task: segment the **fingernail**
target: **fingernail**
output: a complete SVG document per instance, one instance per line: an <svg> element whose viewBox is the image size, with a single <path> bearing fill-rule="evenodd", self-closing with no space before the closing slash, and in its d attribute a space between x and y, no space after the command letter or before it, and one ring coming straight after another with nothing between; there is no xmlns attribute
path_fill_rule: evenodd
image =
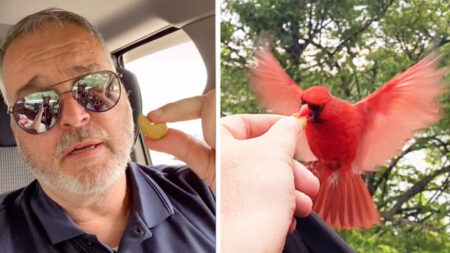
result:
<svg viewBox="0 0 450 253"><path fill-rule="evenodd" d="M162 110L161 109L157 109L155 110L150 112L149 114L151 114L155 116L160 116L162 114Z"/></svg>

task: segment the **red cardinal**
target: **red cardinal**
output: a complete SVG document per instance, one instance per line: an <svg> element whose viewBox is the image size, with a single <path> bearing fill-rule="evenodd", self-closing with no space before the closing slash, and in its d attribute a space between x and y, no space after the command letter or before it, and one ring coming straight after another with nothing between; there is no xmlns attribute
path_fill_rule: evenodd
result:
<svg viewBox="0 0 450 253"><path fill-rule="evenodd" d="M440 82L445 70L437 70L437 59L429 56L395 77L376 91L355 104L350 103L333 96L325 86L314 86L303 91L285 72L271 53L267 50L262 50L256 53L257 66L250 69L250 79L253 91L261 105L279 114L296 116L306 121L305 134L299 140L301 153L299 158L304 161L317 160L308 164L309 168L317 175L321 184L319 193L314 201L313 210L331 226L340 229L367 228L379 223L379 215L375 205L361 177L361 173L377 170L379 165L396 155L406 141L413 136L414 132L431 125L440 119L439 105L434 99L445 90Z"/></svg>

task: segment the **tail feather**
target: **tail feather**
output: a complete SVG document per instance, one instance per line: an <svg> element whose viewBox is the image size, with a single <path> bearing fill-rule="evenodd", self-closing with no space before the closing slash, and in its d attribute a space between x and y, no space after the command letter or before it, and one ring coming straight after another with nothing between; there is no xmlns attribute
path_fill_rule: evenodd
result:
<svg viewBox="0 0 450 253"><path fill-rule="evenodd" d="M314 202L313 209L320 217L328 217L328 212L326 215L325 212L325 200L330 198L328 196L328 191L324 191L321 189L328 188L329 181L327 180L321 180L320 174L322 174L315 171L316 173L315 175L319 177L319 181L321 182L320 189L318 194L315 198Z"/></svg>
<svg viewBox="0 0 450 253"><path fill-rule="evenodd" d="M315 200L314 203L314 211L322 217L324 217L324 215L322 215L324 211L323 209L324 205L324 201L326 198L327 191L323 193L318 195Z"/></svg>
<svg viewBox="0 0 450 253"><path fill-rule="evenodd" d="M372 201L368 202L370 201L363 202L366 204L367 216L370 218L367 220L372 220L376 219L377 223L379 223L379 218L380 220L379 214L374 203L370 194L363 180L359 177L360 180L359 181L362 186L365 190L360 193L364 195L363 198L365 199L369 199ZM372 224L366 224L366 226L372 226Z"/></svg>
<svg viewBox="0 0 450 253"><path fill-rule="evenodd" d="M333 223L331 220L331 216L332 210L334 207L334 201L337 199L330 196L326 196L328 195L332 195L332 193L331 192L327 192L323 200L323 210L324 216L326 219L325 221L328 223ZM330 182L327 183L330 184Z"/></svg>
<svg viewBox="0 0 450 253"><path fill-rule="evenodd" d="M348 195L347 195L343 193L347 192L347 184L343 184L343 186L338 188L342 190L339 192L340 196L342 196L341 200L343 207L344 208L339 209L338 218L338 226L343 227L349 226L348 225L348 216L346 215L349 211L350 210L349 207L349 200Z"/></svg>
<svg viewBox="0 0 450 253"><path fill-rule="evenodd" d="M313 209L324 221L331 226L338 229L356 229L368 228L379 223L379 215L375 205L360 175L354 173L350 172L333 172L334 176L328 173L320 173L319 178L321 182L320 192L314 202Z"/></svg>
<svg viewBox="0 0 450 253"><path fill-rule="evenodd" d="M347 215L344 215L345 219L344 217L343 227L349 227L352 225L350 224L355 224L359 223L359 219L357 210L355 209L357 208L355 204L358 200L356 198L354 193L348 190L349 188L348 184L343 184L345 188L345 192L347 192L350 194L343 194L346 199L346 207L345 207Z"/></svg>
<svg viewBox="0 0 450 253"><path fill-rule="evenodd" d="M355 213L354 214L357 218L355 222L355 224L357 224L363 228L365 227L365 215L367 212L366 198L364 198L363 192L368 190L367 189L362 179L359 175L351 174L356 176L352 177L347 178L351 180L351 182L350 186L353 185L353 189L349 192L355 196L354 209ZM372 202L371 196L370 198L370 202ZM363 185L360 184L362 183Z"/></svg>
<svg viewBox="0 0 450 253"><path fill-rule="evenodd" d="M339 214L341 210L340 205L342 205L342 199L340 198L333 198L332 196L331 201L330 207L329 209L329 213L330 223L332 224L336 224L336 226L339 226L338 214ZM336 192L334 193L338 196L342 196L341 191L341 187L336 187ZM332 185L335 182L331 182Z"/></svg>

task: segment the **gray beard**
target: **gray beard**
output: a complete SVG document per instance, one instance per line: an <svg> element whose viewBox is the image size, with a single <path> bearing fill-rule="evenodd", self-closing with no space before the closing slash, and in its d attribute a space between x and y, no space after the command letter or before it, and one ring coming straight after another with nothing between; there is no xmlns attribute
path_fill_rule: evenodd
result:
<svg viewBox="0 0 450 253"><path fill-rule="evenodd" d="M18 148L25 162L30 166L33 173L40 183L46 184L56 190L81 195L89 195L101 193L107 189L123 175L130 159L130 153L133 146L134 138L134 127L130 111L126 121L118 125L125 131L119 131L120 136L117 136L116 143L113 143L110 136L102 129L92 125L81 128L73 129L65 134L57 147L53 161L48 163L34 159L27 149L26 151L18 140ZM106 161L98 162L88 162L85 164L77 164L77 171L70 171L70 173L61 169L61 165L64 159L64 150L74 143L82 141L88 138L94 138L102 140L106 148L111 154Z"/></svg>

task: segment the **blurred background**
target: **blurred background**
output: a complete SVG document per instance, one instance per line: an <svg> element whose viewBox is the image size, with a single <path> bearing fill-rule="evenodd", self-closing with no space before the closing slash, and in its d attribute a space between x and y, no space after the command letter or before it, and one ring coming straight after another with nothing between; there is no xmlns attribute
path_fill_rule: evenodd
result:
<svg viewBox="0 0 450 253"><path fill-rule="evenodd" d="M450 3L446 0L416 0L410 1L388 0L372 1L368 0L318 1L286 0L223 0L221 4L221 116L239 113L265 113L264 109L259 108L249 88L246 69L252 64L252 55L261 37L269 40L276 57L287 72L303 89L315 85L326 85L335 96L353 103L373 92L394 76L411 66L433 50L441 54L441 66L450 66ZM351 230L338 232L356 252L448 252L450 246L450 97L448 93L439 98L443 105L443 119L433 126L420 132L405 145L402 152L374 173L363 176L382 217L382 225L366 230ZM443 77L449 87L450 75Z"/></svg>

